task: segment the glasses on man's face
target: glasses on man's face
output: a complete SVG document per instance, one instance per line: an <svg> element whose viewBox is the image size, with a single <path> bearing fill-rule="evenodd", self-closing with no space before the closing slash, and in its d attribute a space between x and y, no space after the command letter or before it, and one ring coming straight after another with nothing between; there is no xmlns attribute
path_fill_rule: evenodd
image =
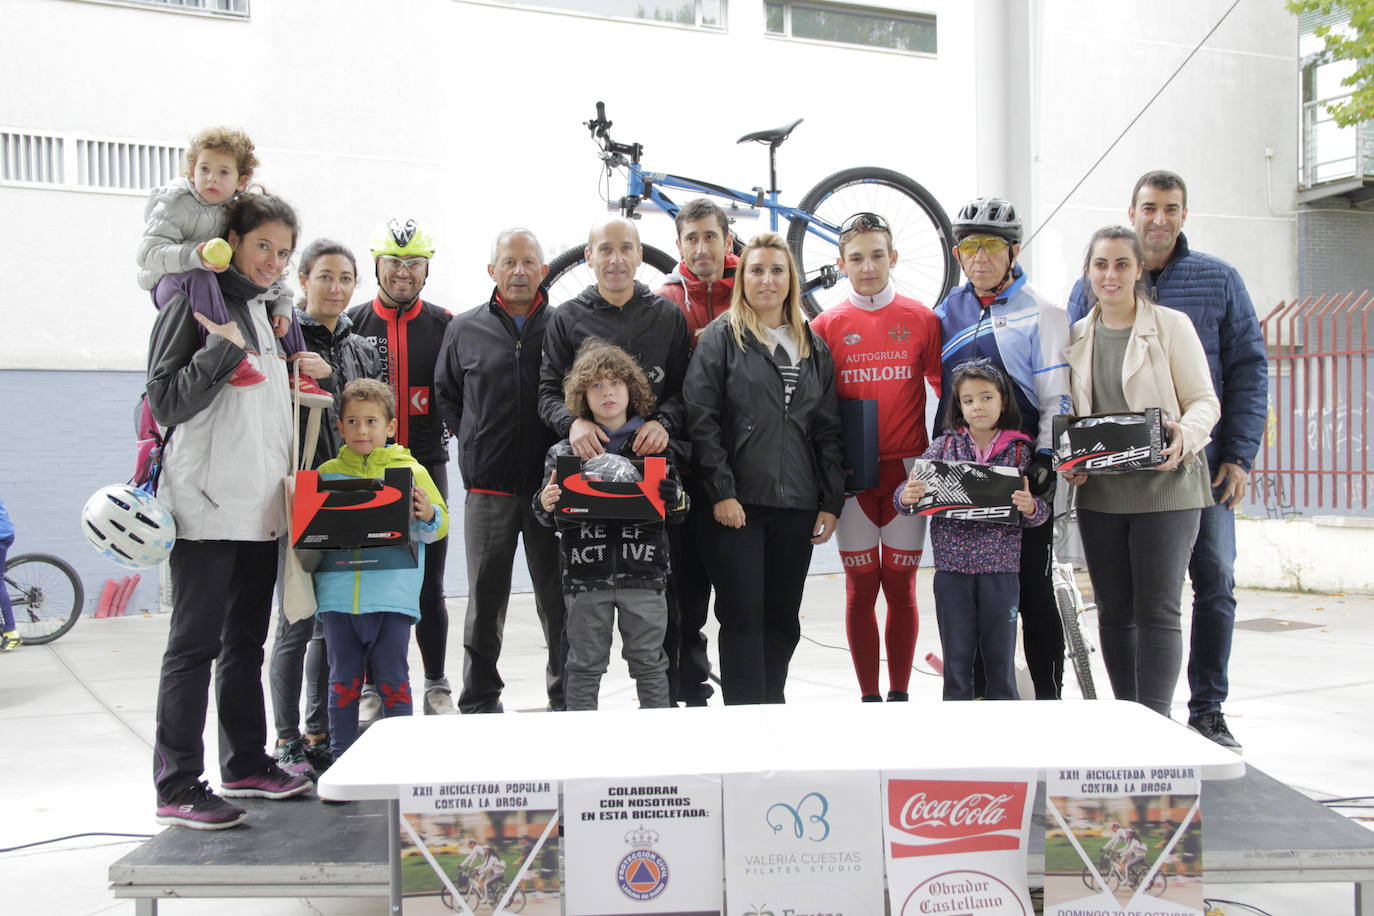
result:
<svg viewBox="0 0 1374 916"><path fill-rule="evenodd" d="M393 256L381 256L378 260L380 265L394 271L418 271L426 266L429 259L425 257L419 257L404 259Z"/></svg>
<svg viewBox="0 0 1374 916"><path fill-rule="evenodd" d="M957 248L961 254L968 257L975 257L980 250L990 255L997 255L1008 248L1007 240L994 236L970 236L959 241Z"/></svg>
<svg viewBox="0 0 1374 916"><path fill-rule="evenodd" d="M840 231L841 235L854 231L886 231L891 233L890 226L884 218L877 214L870 212L860 212L852 215L841 224Z"/></svg>

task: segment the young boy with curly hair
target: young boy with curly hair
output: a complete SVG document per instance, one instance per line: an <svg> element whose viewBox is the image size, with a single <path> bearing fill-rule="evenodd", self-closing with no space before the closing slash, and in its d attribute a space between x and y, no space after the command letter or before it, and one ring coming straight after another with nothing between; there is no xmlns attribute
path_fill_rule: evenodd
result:
<svg viewBox="0 0 1374 916"><path fill-rule="evenodd" d="M225 127L211 127L193 136L186 154L185 175L151 192L145 207L145 229L137 254L139 287L152 291L165 276L202 268L217 273L230 269L228 261L205 256L207 243L221 241L226 227L225 205L247 189L258 162L251 139L242 131ZM296 355L307 351L289 292L277 281L259 297L270 304L271 320L276 336L284 338L286 352ZM301 402L306 406L331 407L334 399L308 376L301 376ZM231 376L228 384L236 388L253 388L267 380L245 357ZM206 317L219 324L228 322L227 312L218 315L214 306L207 308Z"/></svg>
<svg viewBox="0 0 1374 916"><path fill-rule="evenodd" d="M568 653L564 668L567 710L597 709L601 677L607 668L617 610L625 657L642 708L670 707L666 654L662 648L667 624L667 607L664 592L669 569L668 543L663 520L638 522L580 517L575 522L553 514L562 492L556 481L557 458L574 455L568 438L549 448L544 468L550 482L535 497L535 515L545 524L559 529L566 611ZM588 478L625 480L624 472L631 472L635 434L651 414L655 399L643 370L625 350L594 338L586 339L564 382L565 404L573 415L596 422L609 437L602 454L586 462L582 471ZM670 522L684 521L689 504L667 449L668 472L658 488Z"/></svg>

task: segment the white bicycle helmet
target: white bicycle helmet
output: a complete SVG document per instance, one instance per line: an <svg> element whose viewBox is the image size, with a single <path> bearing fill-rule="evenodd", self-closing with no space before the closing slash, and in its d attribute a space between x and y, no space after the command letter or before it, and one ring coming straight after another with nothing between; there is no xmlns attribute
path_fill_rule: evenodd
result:
<svg viewBox="0 0 1374 916"><path fill-rule="evenodd" d="M155 566L167 558L176 539L176 526L171 512L150 493L127 484L105 486L94 493L84 506L82 513L82 531L98 552L119 565L136 569Z"/></svg>

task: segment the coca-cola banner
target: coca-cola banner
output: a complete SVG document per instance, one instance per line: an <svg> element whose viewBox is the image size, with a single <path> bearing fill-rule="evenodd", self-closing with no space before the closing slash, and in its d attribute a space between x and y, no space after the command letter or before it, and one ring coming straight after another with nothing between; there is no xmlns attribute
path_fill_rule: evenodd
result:
<svg viewBox="0 0 1374 916"><path fill-rule="evenodd" d="M1194 767L1057 768L1047 774L1045 866L1045 916L1106 916L1116 913L1160 915L1204 913L1200 779Z"/></svg>
<svg viewBox="0 0 1374 916"><path fill-rule="evenodd" d="M724 777L726 910L727 916L757 916L795 914L883 914L883 870L880 786L877 771L815 771L728 774Z"/></svg>
<svg viewBox="0 0 1374 916"><path fill-rule="evenodd" d="M931 914L974 914L978 916L1032 916L1026 873L1027 836L1037 777L1035 770L967 770L954 774L887 771L882 774L885 813L884 842L892 916L927 916Z"/></svg>
<svg viewBox="0 0 1374 916"><path fill-rule="evenodd" d="M683 775L618 779L590 778L564 781L564 860L566 890L564 914L573 916L720 916L722 909L722 850L721 783L719 776Z"/></svg>

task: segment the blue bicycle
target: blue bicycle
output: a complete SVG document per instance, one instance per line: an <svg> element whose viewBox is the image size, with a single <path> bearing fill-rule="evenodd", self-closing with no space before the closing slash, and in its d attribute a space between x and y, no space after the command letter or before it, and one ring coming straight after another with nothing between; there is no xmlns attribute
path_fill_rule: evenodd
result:
<svg viewBox="0 0 1374 916"><path fill-rule="evenodd" d="M891 274L898 292L934 307L955 283L958 267L952 253L953 235L946 213L927 190L907 176L881 167L847 168L820 181L796 207L780 203L775 154L802 119L775 129L746 134L738 143L758 142L769 146L769 188L756 187L747 192L675 174L648 171L642 166L643 144L613 141L603 102L598 102L596 118L584 123L599 147L607 178L618 169L627 170L627 191L616 203L623 217L638 219L642 210L658 210L673 218L680 208L664 191L665 187L720 199L730 219L758 217L760 210L768 209L771 229L778 232L781 220L788 221L786 239L803 275L804 306L811 317L847 296L848 285L838 285L838 240L840 224L857 212L874 212L885 218L893 230L893 246L900 256ZM550 262L549 285L552 302L568 301L593 281L581 246L564 251ZM678 258L645 244L644 261L636 278L655 289L674 267ZM736 251L743 246L736 234Z"/></svg>

